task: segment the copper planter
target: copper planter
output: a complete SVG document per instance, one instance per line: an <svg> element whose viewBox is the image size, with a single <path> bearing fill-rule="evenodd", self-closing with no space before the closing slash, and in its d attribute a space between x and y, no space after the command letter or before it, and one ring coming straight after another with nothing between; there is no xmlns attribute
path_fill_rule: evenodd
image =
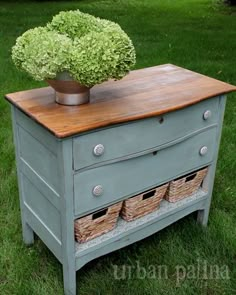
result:
<svg viewBox="0 0 236 295"><path fill-rule="evenodd" d="M56 100L57 103L64 105L72 106L73 105L79 105L84 104L89 102L90 90L90 88L83 85L75 81L66 73L62 73L57 76L56 79L48 79L47 81L50 86L55 90Z"/></svg>

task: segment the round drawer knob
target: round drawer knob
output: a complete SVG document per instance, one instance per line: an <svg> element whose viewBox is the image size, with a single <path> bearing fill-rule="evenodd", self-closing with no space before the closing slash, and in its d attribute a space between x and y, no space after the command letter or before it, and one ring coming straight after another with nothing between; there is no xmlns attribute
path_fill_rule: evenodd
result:
<svg viewBox="0 0 236 295"><path fill-rule="evenodd" d="M105 149L105 147L101 144L99 144L95 146L93 152L95 156L100 156L104 153Z"/></svg>
<svg viewBox="0 0 236 295"><path fill-rule="evenodd" d="M203 156L207 154L208 150L207 146L203 146L203 148L202 146L199 152L201 156Z"/></svg>
<svg viewBox="0 0 236 295"><path fill-rule="evenodd" d="M206 110L203 115L203 119L206 120L210 118L212 113L211 112L210 110Z"/></svg>
<svg viewBox="0 0 236 295"><path fill-rule="evenodd" d="M98 196L102 195L103 191L103 187L100 185L98 185L94 187L92 191L92 192L94 196Z"/></svg>

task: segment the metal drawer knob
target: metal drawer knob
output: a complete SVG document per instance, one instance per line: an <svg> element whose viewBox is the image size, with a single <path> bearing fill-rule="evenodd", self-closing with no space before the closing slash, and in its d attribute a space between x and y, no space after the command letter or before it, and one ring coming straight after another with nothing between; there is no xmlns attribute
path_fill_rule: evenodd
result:
<svg viewBox="0 0 236 295"><path fill-rule="evenodd" d="M203 115L203 119L206 120L210 118L212 113L211 112L210 110L206 110Z"/></svg>
<svg viewBox="0 0 236 295"><path fill-rule="evenodd" d="M93 152L95 156L100 156L104 153L105 149L105 147L101 144L99 144L95 146Z"/></svg>
<svg viewBox="0 0 236 295"><path fill-rule="evenodd" d="M203 148L202 146L199 152L201 156L203 156L207 154L208 150L207 146L203 146Z"/></svg>
<svg viewBox="0 0 236 295"><path fill-rule="evenodd" d="M98 196L102 195L103 191L103 187L100 185L98 185L94 187L92 191L92 192L94 196Z"/></svg>

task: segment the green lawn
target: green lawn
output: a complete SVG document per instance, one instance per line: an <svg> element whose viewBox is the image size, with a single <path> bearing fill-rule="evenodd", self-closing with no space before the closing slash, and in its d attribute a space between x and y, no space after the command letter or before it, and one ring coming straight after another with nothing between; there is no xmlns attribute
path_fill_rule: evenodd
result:
<svg viewBox="0 0 236 295"><path fill-rule="evenodd" d="M11 62L10 53L16 37L29 28L45 24L53 15L62 10L79 8L83 11L118 22L132 38L137 51L137 68L167 63L173 63L236 85L236 12L229 9L223 9L212 0L104 0L88 1L56 2L0 2L0 95L0 233L0 294L7 295L17 294L22 295L48 295L63 294L62 272L61 266L41 241L37 240L33 247L28 248L22 243L19 206L9 104L3 99L5 93L41 86L45 83L34 82L26 75L17 71ZM106 294L221 294L236 294L236 156L236 94L230 94L228 100L215 184L213 200L208 228L205 230L196 224L194 214L140 242L93 261L77 272L78 286L81 295ZM156 279L149 273L146 279L139 278L137 263L148 271L149 264L157 267L162 264L167 271L167 276L162 273L156 274ZM115 279L113 265L117 265L120 270L122 265L133 266L130 277L123 280ZM191 267L196 269L199 264L201 268L206 265L206 276L189 273ZM214 264L229 272L211 277L211 271ZM181 278L178 282L176 278L178 269ZM188 277L184 278L186 270Z"/></svg>

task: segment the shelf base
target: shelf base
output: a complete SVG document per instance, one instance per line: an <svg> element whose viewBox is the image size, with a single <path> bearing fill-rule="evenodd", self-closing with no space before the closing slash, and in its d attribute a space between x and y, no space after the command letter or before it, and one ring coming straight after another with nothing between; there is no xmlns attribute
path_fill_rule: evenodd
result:
<svg viewBox="0 0 236 295"><path fill-rule="evenodd" d="M160 209L138 219L131 222L127 222L120 218L118 221L116 228L111 231L85 243L75 243L76 269L80 268L89 261L94 259L99 256L104 255L149 236L189 214L195 211L204 209L206 199L208 194L202 190L200 190L193 195L175 203L170 203L164 200L161 203Z"/></svg>

